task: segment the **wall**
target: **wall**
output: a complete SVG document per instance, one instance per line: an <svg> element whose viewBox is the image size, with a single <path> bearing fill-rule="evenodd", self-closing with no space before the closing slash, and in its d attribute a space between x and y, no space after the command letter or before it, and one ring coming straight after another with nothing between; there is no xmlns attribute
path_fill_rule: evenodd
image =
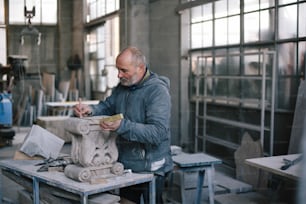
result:
<svg viewBox="0 0 306 204"><path fill-rule="evenodd" d="M172 144L180 145L181 132L180 127L180 106L180 89L181 85L180 76L180 64L179 66L180 50L179 30L180 28L179 15L175 12L175 8L179 2L179 0L170 0L164 1L161 0L157 1L151 1L150 6L150 21L149 19L150 29L149 35L150 43L150 67L153 71L165 76L169 78L171 82L171 89L170 89L172 100L172 113L171 118Z"/></svg>
<svg viewBox="0 0 306 204"><path fill-rule="evenodd" d="M177 13L175 13L175 8L179 2L179 0L169 0L165 1L157 0L151 1L153 0L121 0L121 4L122 10L120 14L120 47L122 48L131 45L138 47L146 54L150 69L158 74L166 76L170 79L171 83L172 111L171 127L172 135L172 144L176 144L179 145L180 139L180 130L179 119L180 121L179 108L180 75L179 56L179 17Z"/></svg>

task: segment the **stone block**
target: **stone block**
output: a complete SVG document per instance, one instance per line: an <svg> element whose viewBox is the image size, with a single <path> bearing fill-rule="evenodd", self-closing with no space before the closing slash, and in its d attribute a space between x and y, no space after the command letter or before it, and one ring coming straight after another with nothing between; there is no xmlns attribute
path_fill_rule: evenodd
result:
<svg viewBox="0 0 306 204"><path fill-rule="evenodd" d="M38 125L44 128L62 139L66 142L71 142L71 138L72 138L71 134L65 129L65 121L70 117L68 116L40 116L42 117L38 117L36 122L37 124Z"/></svg>

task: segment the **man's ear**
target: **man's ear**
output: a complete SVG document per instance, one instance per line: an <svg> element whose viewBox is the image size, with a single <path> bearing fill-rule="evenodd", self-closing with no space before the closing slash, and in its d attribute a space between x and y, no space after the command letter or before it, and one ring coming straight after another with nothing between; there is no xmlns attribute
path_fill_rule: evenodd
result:
<svg viewBox="0 0 306 204"><path fill-rule="evenodd" d="M142 62L139 66L140 68L145 70L146 69L146 65L143 63Z"/></svg>

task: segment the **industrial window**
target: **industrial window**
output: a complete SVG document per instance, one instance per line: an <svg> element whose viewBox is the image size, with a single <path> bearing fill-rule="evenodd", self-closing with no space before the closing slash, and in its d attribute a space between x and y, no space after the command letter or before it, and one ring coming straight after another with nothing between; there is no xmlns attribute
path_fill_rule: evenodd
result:
<svg viewBox="0 0 306 204"><path fill-rule="evenodd" d="M5 53L6 47L6 30L4 14L4 0L0 0L0 40L0 51L1 49L0 56L0 64L6 64L6 51Z"/></svg>
<svg viewBox="0 0 306 204"><path fill-rule="evenodd" d="M236 70L227 70L228 74L244 75L244 59L246 58L243 53L256 52L260 52L266 50L272 50L276 52L277 81L276 108L281 109L292 110L295 105L294 94L295 96L301 73L304 73L305 66L304 59L306 49L305 45L306 37L306 1L288 0L282 0L278 1L270 0L220 0L202 4L199 2L189 9L190 33L190 51L192 60L198 60L198 56L204 56L210 53L213 58L211 60L211 72L216 73L221 73L222 69L220 63L221 59L213 56L221 53L226 56L236 53L242 53L240 60L235 60L236 65L231 66ZM191 61L191 72L195 72L198 61ZM235 91L227 89L224 90L220 89L223 93L227 90L225 97L233 95ZM253 96L257 96L256 91ZM248 95L252 95L251 91Z"/></svg>
<svg viewBox="0 0 306 204"><path fill-rule="evenodd" d="M190 57L189 84L189 89L192 130L195 140L195 151L203 150L224 159L224 163L234 166L233 152L239 147L243 133L248 132L255 140L260 139L265 154L271 155L286 152L287 137L290 133L287 128L292 124L286 114L294 112L297 93L301 78L305 78L306 40L306 0L214 0L210 1L194 0L180 5L177 9L182 19L182 37L182 50L187 50ZM189 37L189 44L186 43L186 37ZM286 116L286 122L280 120ZM182 64L186 63L182 59Z"/></svg>
<svg viewBox="0 0 306 204"><path fill-rule="evenodd" d="M87 0L87 6L88 10L87 17L87 22L93 20L111 13L115 11L119 10L119 0L110 0L112 1L106 0Z"/></svg>
<svg viewBox="0 0 306 204"><path fill-rule="evenodd" d="M86 16L87 30L88 30L86 47L89 51L88 61L89 67L89 71L91 82L91 87L93 91L93 98L102 98L109 94L110 90L118 84L117 72L114 61L115 61L115 57L119 51L119 18L118 14L119 6L119 0L114 0L110 1L106 0L87 0L86 3L87 7ZM103 96L98 96L102 93Z"/></svg>
<svg viewBox="0 0 306 204"><path fill-rule="evenodd" d="M54 25L57 24L57 0L9 0L9 24L25 24L28 19L26 18L25 17L25 11L32 12L34 11L33 8L35 7L35 12L33 18L30 19L31 23L36 24Z"/></svg>

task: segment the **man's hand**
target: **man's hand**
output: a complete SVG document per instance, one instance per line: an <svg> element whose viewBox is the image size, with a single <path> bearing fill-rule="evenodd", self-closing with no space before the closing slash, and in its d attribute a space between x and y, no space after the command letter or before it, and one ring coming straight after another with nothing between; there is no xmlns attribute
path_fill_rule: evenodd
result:
<svg viewBox="0 0 306 204"><path fill-rule="evenodd" d="M92 110L91 109L89 106L89 105L84 104L80 103L78 104L76 104L73 108L74 115L81 118L81 117L85 117L91 115Z"/></svg>
<svg viewBox="0 0 306 204"><path fill-rule="evenodd" d="M110 131L114 131L118 129L121 123L121 120L123 119L121 119L111 122L104 121L100 121L100 126L102 129Z"/></svg>

